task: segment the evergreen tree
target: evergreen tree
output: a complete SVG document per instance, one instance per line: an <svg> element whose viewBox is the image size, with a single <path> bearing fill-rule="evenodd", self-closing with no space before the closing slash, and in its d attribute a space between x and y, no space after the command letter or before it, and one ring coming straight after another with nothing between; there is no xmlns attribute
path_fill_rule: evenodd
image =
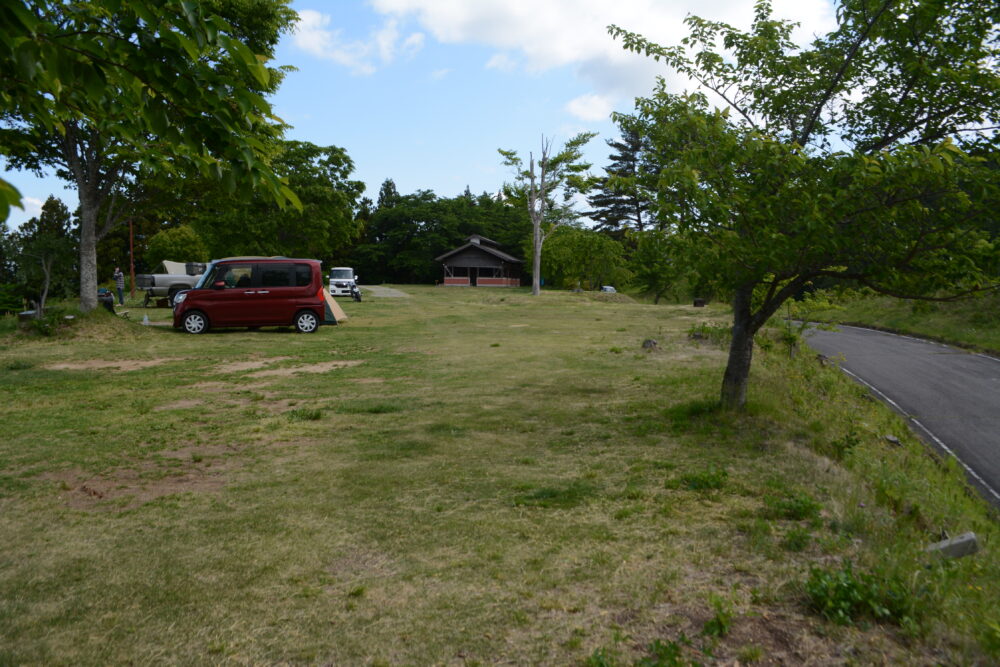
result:
<svg viewBox="0 0 1000 667"><path fill-rule="evenodd" d="M382 184L380 188L377 203L376 210L380 210L384 208L390 208L399 204L401 198L394 182L391 178L387 178Z"/></svg>
<svg viewBox="0 0 1000 667"><path fill-rule="evenodd" d="M587 198L593 209L585 214L596 221L595 229L609 234L621 241L629 228L642 233L648 223L649 200L638 184L636 178L642 170L643 141L638 132L631 128L623 128L621 140L607 140L606 142L614 151L609 157L611 164L605 168L607 175L598 180L594 193Z"/></svg>
<svg viewBox="0 0 1000 667"><path fill-rule="evenodd" d="M71 220L70 212L63 202L51 195L43 205L40 216L27 221L14 236L20 257L19 274L26 295L37 302L39 311L43 311L49 292L69 297L76 289L76 267L75 258L78 244L77 235Z"/></svg>

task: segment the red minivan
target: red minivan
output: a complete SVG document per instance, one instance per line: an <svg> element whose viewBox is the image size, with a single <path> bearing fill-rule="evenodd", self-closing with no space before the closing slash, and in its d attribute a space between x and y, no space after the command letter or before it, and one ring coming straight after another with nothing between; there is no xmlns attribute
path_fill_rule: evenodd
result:
<svg viewBox="0 0 1000 667"><path fill-rule="evenodd" d="M325 300L321 262L310 259L239 257L212 261L193 289L182 291L175 296L173 311L173 326L194 334L206 333L210 328L229 327L293 326L301 333L314 333L321 324L336 324Z"/></svg>

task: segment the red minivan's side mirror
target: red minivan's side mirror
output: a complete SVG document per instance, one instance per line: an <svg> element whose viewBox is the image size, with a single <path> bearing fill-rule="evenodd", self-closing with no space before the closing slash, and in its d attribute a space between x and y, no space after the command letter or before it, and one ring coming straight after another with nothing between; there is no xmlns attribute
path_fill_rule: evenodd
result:
<svg viewBox="0 0 1000 667"><path fill-rule="evenodd" d="M225 281L219 280L220 281L215 281L212 286L213 289L223 289L227 286L226 285Z"/></svg>

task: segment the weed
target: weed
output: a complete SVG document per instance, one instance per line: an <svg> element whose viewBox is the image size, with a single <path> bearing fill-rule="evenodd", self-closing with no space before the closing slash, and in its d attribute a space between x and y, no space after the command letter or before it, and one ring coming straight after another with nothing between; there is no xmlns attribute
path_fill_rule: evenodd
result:
<svg viewBox="0 0 1000 667"><path fill-rule="evenodd" d="M699 491L718 490L724 487L728 478L728 473L726 469L718 468L713 465L706 470L692 473L683 474L679 478L668 483L668 488L684 488L688 490Z"/></svg>
<svg viewBox="0 0 1000 667"><path fill-rule="evenodd" d="M813 567L805 587L811 608L829 620L842 625L849 625L864 618L903 624L912 621L914 610L913 600L909 591L897 580L869 573L856 572L848 560L839 571Z"/></svg>
<svg viewBox="0 0 1000 667"><path fill-rule="evenodd" d="M773 530L770 522L760 518L756 518L752 523L739 525L739 531L746 535L750 549L756 552L768 554L772 548L772 534Z"/></svg>
<svg viewBox="0 0 1000 667"><path fill-rule="evenodd" d="M732 330L731 326L715 323L703 323L697 325L693 325L689 328L687 333L689 339L699 341L705 341L721 347L728 345L732 336Z"/></svg>
<svg viewBox="0 0 1000 667"><path fill-rule="evenodd" d="M789 530L786 534L781 546L788 551L795 552L801 552L805 550L811 542L812 538L810 531L804 527L796 526Z"/></svg>
<svg viewBox="0 0 1000 667"><path fill-rule="evenodd" d="M808 494L801 492L790 492L782 496L767 495L764 500L766 508L765 513L766 517L793 520L817 519L822 508L820 504Z"/></svg>
<svg viewBox="0 0 1000 667"><path fill-rule="evenodd" d="M618 664L617 656L617 652L606 647L602 647L595 650L584 663L585 667L613 667Z"/></svg>
<svg viewBox="0 0 1000 667"><path fill-rule="evenodd" d="M355 599L363 597L366 592L366 587L362 585L354 587L348 591L347 596L350 598L355 598Z"/></svg>
<svg viewBox="0 0 1000 667"><path fill-rule="evenodd" d="M985 629L982 634L981 639L982 644L988 651L994 655L1000 655L1000 620L992 620L985 623Z"/></svg>
<svg viewBox="0 0 1000 667"><path fill-rule="evenodd" d="M571 508L581 504L589 497L596 494L597 488L593 485L583 481L577 480L562 486L548 486L539 488L529 493L521 494L514 499L514 506L531 506L547 508Z"/></svg>
<svg viewBox="0 0 1000 667"><path fill-rule="evenodd" d="M755 645L749 645L741 648L738 652L738 661L741 663L752 663L760 661L764 655L764 651L762 647Z"/></svg>
<svg viewBox="0 0 1000 667"><path fill-rule="evenodd" d="M720 638L724 637L728 634L731 627L733 615L731 605L721 597L712 593L709 599L715 613L705 624L703 628L703 634L709 637Z"/></svg>
<svg viewBox="0 0 1000 667"><path fill-rule="evenodd" d="M287 416L290 421L317 421L323 418L323 411L319 409L300 408L288 412Z"/></svg>
<svg viewBox="0 0 1000 667"><path fill-rule="evenodd" d="M358 400L356 401L344 402L336 407L337 412L352 414L384 414L400 412L406 409L404 405L397 403L379 400Z"/></svg>
<svg viewBox="0 0 1000 667"><path fill-rule="evenodd" d="M853 427L846 433L840 437L831 441L832 453L836 459L841 460L852 450L861 443L861 437Z"/></svg>
<svg viewBox="0 0 1000 667"><path fill-rule="evenodd" d="M691 642L682 632L677 641L669 641L665 643L658 639L651 643L648 647L649 655L642 658L634 663L635 667L684 667L697 665L699 663L684 658L684 647L691 647Z"/></svg>

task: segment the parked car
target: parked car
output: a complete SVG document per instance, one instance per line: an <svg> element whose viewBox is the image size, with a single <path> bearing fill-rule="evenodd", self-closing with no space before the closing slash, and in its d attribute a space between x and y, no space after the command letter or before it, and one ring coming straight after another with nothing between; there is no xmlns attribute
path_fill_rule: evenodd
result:
<svg viewBox="0 0 1000 667"><path fill-rule="evenodd" d="M207 264L198 262L177 262L165 260L161 263L162 273L148 274L140 274L136 276L136 287L145 292L144 305L148 304L153 297L169 297L171 305L175 296L180 291L193 288L201 278L205 271Z"/></svg>
<svg viewBox="0 0 1000 667"><path fill-rule="evenodd" d="M606 285L601 287L600 291L606 293L616 293L617 291L615 287L610 285Z"/></svg>
<svg viewBox="0 0 1000 667"><path fill-rule="evenodd" d="M360 290L357 285L358 276L354 274L353 268L349 267L335 267L330 270L329 277L329 289L330 295L334 297L343 296L350 296L356 301L361 301L361 297Z"/></svg>
<svg viewBox="0 0 1000 667"><path fill-rule="evenodd" d="M180 292L174 297L173 326L193 334L206 333L210 328L231 327L293 326L301 333L313 333L322 324L335 324L332 314L328 315L320 261L311 259L237 257L213 261L193 289Z"/></svg>

